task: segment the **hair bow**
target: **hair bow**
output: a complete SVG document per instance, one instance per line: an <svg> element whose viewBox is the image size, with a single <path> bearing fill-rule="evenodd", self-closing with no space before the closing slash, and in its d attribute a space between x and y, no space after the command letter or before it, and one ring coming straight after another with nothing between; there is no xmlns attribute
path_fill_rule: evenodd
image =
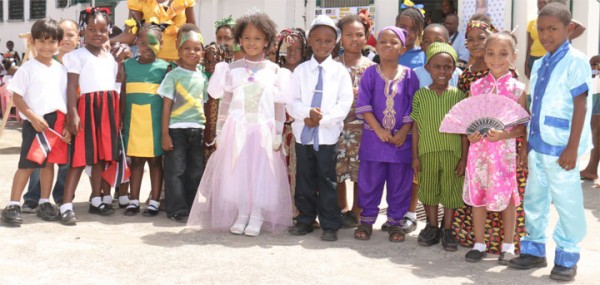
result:
<svg viewBox="0 0 600 285"><path fill-rule="evenodd" d="M131 34L136 35L137 33L138 28L139 24L133 17L126 20L125 21L125 26L129 27L130 29Z"/></svg>
<svg viewBox="0 0 600 285"><path fill-rule="evenodd" d="M106 14L110 14L111 12L109 8L105 7L89 7L84 10L86 14L90 14L92 11L101 12L105 12Z"/></svg>
<svg viewBox="0 0 600 285"><path fill-rule="evenodd" d="M401 5L401 9L406 9L410 7L414 8L418 10L424 15L425 15L424 5L422 4L415 4L410 0L404 0L404 1Z"/></svg>
<svg viewBox="0 0 600 285"><path fill-rule="evenodd" d="M216 21L215 24L215 28L217 29L223 26L227 26L232 27L235 25L235 21L232 17L231 15L227 17Z"/></svg>
<svg viewBox="0 0 600 285"><path fill-rule="evenodd" d="M360 17L363 24L367 29L368 31L373 25L373 21L371 17L370 13L368 9L362 9L358 14L359 18Z"/></svg>

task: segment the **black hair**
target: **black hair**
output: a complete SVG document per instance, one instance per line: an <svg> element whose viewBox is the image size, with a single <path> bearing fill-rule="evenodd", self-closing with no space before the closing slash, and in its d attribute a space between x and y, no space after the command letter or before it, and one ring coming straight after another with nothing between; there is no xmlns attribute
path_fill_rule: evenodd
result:
<svg viewBox="0 0 600 285"><path fill-rule="evenodd" d="M559 19L565 26L569 25L572 21L572 15L567 6L560 3L551 3L547 5L539 12L538 17L549 16L555 17Z"/></svg>
<svg viewBox="0 0 600 285"><path fill-rule="evenodd" d="M369 27L363 23L363 21L361 17L357 15L352 14L344 17L338 21L337 26L341 32L342 30L343 32L343 27L347 24L349 23L356 22L360 23L364 28L365 34L365 36L369 34Z"/></svg>
<svg viewBox="0 0 600 285"><path fill-rule="evenodd" d="M280 55L281 49L284 42L288 36L293 36L297 37L300 41L301 45L301 58L300 62L304 62L310 57L309 54L308 42L303 29L299 28L291 28L291 34L288 30L287 34L285 30L280 33L281 37L277 44L276 57L275 61L279 66L283 66L286 62L285 56Z"/></svg>
<svg viewBox="0 0 600 285"><path fill-rule="evenodd" d="M270 19L268 15L263 12L258 11L249 13L237 19L233 31L234 35L234 40L236 44L240 44L240 39L244 31L249 24L253 25L265 34L265 38L267 42L267 46L265 48L265 52L269 50L274 43L275 42L277 33L276 26L272 19ZM240 46L242 50L243 52L243 46Z"/></svg>
<svg viewBox="0 0 600 285"><path fill-rule="evenodd" d="M487 39L486 39L484 48L487 48L488 44L493 41L496 40L502 40L504 39L509 40L511 48L512 48L513 52L516 52L517 40L516 36L510 32L508 31L501 31L503 32L498 32L490 34Z"/></svg>
<svg viewBox="0 0 600 285"><path fill-rule="evenodd" d="M442 32L444 36L448 41L450 38L450 36L448 30L444 25L436 23L432 23L434 24L428 24L430 25L426 26L423 32L423 35L427 30L436 29L440 29Z"/></svg>
<svg viewBox="0 0 600 285"><path fill-rule="evenodd" d="M162 30L160 26L152 24L144 24L139 28L137 33L138 35L143 31L149 32L150 31L154 32L157 37L157 38L160 42L162 39Z"/></svg>
<svg viewBox="0 0 600 285"><path fill-rule="evenodd" d="M444 17L444 21L447 19L445 18L452 17L456 17L457 19L458 20L459 20L459 16L455 13L451 13L449 14Z"/></svg>
<svg viewBox="0 0 600 285"><path fill-rule="evenodd" d="M110 35L111 31L112 23L108 14L111 11L107 8L94 7L90 7L80 12L79 23L79 27L81 30L85 30L85 29L88 24L90 20L96 19L97 16L100 16L104 18L107 24L108 29Z"/></svg>
<svg viewBox="0 0 600 285"><path fill-rule="evenodd" d="M481 13L478 13L474 14L470 17L469 21L477 21L477 20L485 22L488 24L492 24L492 20L488 15Z"/></svg>
<svg viewBox="0 0 600 285"><path fill-rule="evenodd" d="M396 23L397 23L401 16L406 16L411 18L412 19L415 26L417 38L420 38L421 35L425 26L425 20L424 16L421 12L421 11L417 9L412 7L408 7L400 12L400 13L396 18Z"/></svg>
<svg viewBox="0 0 600 285"><path fill-rule="evenodd" d="M59 25L55 20L49 18L45 18L36 21L31 28L31 35L33 40L51 39L61 41L63 37L63 32Z"/></svg>
<svg viewBox="0 0 600 285"><path fill-rule="evenodd" d="M229 25L223 25L219 26L217 29L216 27L215 34L220 30L223 29L228 29L232 31L233 34L233 27Z"/></svg>

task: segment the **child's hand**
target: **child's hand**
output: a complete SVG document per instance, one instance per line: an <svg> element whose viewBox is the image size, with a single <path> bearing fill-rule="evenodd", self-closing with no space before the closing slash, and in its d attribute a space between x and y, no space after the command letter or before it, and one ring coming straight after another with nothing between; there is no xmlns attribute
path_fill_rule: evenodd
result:
<svg viewBox="0 0 600 285"><path fill-rule="evenodd" d="M318 123L322 118L322 114L320 108L312 108L309 115L311 120Z"/></svg>
<svg viewBox="0 0 600 285"><path fill-rule="evenodd" d="M36 114L36 115L29 119L32 125L37 132L42 132L49 128L48 124L43 118Z"/></svg>
<svg viewBox="0 0 600 285"><path fill-rule="evenodd" d="M70 133L74 136L76 136L81 128L80 118L79 118L78 114L74 113L70 113L69 115L68 113L68 129Z"/></svg>
<svg viewBox="0 0 600 285"><path fill-rule="evenodd" d="M461 159L458 163L455 169L455 174L460 177L463 176L464 176L465 172L466 164L466 159L462 158Z"/></svg>
<svg viewBox="0 0 600 285"><path fill-rule="evenodd" d="M71 135L69 131L65 128L64 128L61 135L62 135L61 140L66 143L70 143L71 139Z"/></svg>
<svg viewBox="0 0 600 285"><path fill-rule="evenodd" d="M305 117L304 122L307 127L311 127L311 128L319 126L319 121L315 121L310 118L306 118Z"/></svg>
<svg viewBox="0 0 600 285"><path fill-rule="evenodd" d="M406 139L406 135L402 135L401 132L397 132L392 138L390 141L390 143L396 145L394 146L399 147L403 145Z"/></svg>
<svg viewBox="0 0 600 285"><path fill-rule="evenodd" d="M162 146L163 150L168 151L172 151L174 148L171 137L170 136L167 132L167 134L163 133L162 138Z"/></svg>
<svg viewBox="0 0 600 285"><path fill-rule="evenodd" d="M415 175L421 172L421 166L419 158L413 158L412 161L412 167L414 171Z"/></svg>
<svg viewBox="0 0 600 285"><path fill-rule="evenodd" d="M473 133L472 134L467 136L468 139L470 143L476 143L483 139L483 135L478 131Z"/></svg>
<svg viewBox="0 0 600 285"><path fill-rule="evenodd" d="M385 143L387 143L391 141L393 137L389 131L383 128L377 128L379 129L375 130L376 134L381 141Z"/></svg>
<svg viewBox="0 0 600 285"><path fill-rule="evenodd" d="M507 132L506 132L503 130L490 129L486 136L489 141L494 142L507 139Z"/></svg>
<svg viewBox="0 0 600 285"><path fill-rule="evenodd" d="M559 157L558 162L559 166L563 168L564 170L569 171L575 168L576 167L577 159L577 148L571 147L568 144L567 146L564 151L563 151Z"/></svg>

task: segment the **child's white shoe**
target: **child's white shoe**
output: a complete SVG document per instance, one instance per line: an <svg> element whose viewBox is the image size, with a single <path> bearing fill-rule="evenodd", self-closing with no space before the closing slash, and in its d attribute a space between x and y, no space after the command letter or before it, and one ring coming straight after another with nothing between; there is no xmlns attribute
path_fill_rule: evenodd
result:
<svg viewBox="0 0 600 285"><path fill-rule="evenodd" d="M250 236L254 237L259 236L263 221L264 220L260 217L251 217L248 226L245 228L244 233L246 236Z"/></svg>
<svg viewBox="0 0 600 285"><path fill-rule="evenodd" d="M248 222L248 216L238 216L238 217L235 223L230 227L230 231L232 234L241 235L245 233L246 225Z"/></svg>

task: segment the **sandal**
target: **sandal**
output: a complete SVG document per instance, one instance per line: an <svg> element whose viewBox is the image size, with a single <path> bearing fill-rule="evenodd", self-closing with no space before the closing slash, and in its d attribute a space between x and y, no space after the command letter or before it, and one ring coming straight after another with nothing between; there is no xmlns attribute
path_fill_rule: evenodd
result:
<svg viewBox="0 0 600 285"><path fill-rule="evenodd" d="M148 217L154 217L158 215L159 213L159 209L152 205L148 205L150 206L147 206L143 213L143 216Z"/></svg>
<svg viewBox="0 0 600 285"><path fill-rule="evenodd" d="M140 212L140 206L132 203L130 203L126 208L123 214L127 216L134 216Z"/></svg>
<svg viewBox="0 0 600 285"><path fill-rule="evenodd" d="M405 239L405 234L403 229L402 228L402 227L395 225L397 226L389 226L388 230L389 236L388 240L391 242L403 242Z"/></svg>
<svg viewBox="0 0 600 285"><path fill-rule="evenodd" d="M358 240L370 240L370 239L372 232L372 225L366 224L360 224L357 228L354 233L354 238Z"/></svg>

